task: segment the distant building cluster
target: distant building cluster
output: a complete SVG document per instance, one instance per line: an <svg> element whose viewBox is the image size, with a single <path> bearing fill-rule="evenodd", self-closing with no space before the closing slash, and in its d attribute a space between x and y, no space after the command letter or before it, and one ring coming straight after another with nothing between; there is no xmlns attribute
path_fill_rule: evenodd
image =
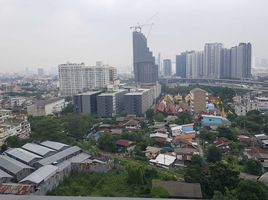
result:
<svg viewBox="0 0 268 200"><path fill-rule="evenodd" d="M268 97L262 96L257 96L253 94L249 93L244 94L246 95L238 96L238 95L233 98L234 103L233 105L235 112L238 116L245 116L247 112L254 110L258 110L261 112L267 112L268 110Z"/></svg>
<svg viewBox="0 0 268 200"><path fill-rule="evenodd" d="M107 87L107 85L112 84L117 78L117 68L106 65L104 65L100 62L96 62L96 66L87 66L83 63L79 64L75 63L71 63L61 64L58 66L59 74L60 93L64 96L71 96L83 92L90 90L97 89L102 89Z"/></svg>
<svg viewBox="0 0 268 200"><path fill-rule="evenodd" d="M19 148L11 148L5 151L0 157L0 194L27 195L31 194L38 195L44 195L49 191L55 188L61 182L73 172L97 172L102 173L110 170L111 164L109 160L102 160L94 158L87 152L76 146L70 146L62 143L51 141L45 141L39 144L28 143Z"/></svg>
<svg viewBox="0 0 268 200"><path fill-rule="evenodd" d="M10 110L0 110L0 146L2 146L7 138L11 136L17 136L20 138L28 138L31 132L31 129L30 124L27 120L27 116L20 114L12 114L12 111Z"/></svg>
<svg viewBox="0 0 268 200"><path fill-rule="evenodd" d="M203 51L187 51L180 54L176 56L176 76L184 78L203 78L218 79L223 78L240 79L244 79L251 78L251 43L242 43L229 49L223 47L222 43L206 43Z"/></svg>
<svg viewBox="0 0 268 200"><path fill-rule="evenodd" d="M83 112L97 115L101 117L112 117L116 115L116 114L120 114L124 113L130 115L143 116L145 112L149 109L160 95L161 91L161 85L157 83L155 84L142 86L140 87L124 87L124 86L119 89L114 89L108 90L104 92L100 91L92 91L80 94L74 95L73 100L74 104L75 112L79 113Z"/></svg>

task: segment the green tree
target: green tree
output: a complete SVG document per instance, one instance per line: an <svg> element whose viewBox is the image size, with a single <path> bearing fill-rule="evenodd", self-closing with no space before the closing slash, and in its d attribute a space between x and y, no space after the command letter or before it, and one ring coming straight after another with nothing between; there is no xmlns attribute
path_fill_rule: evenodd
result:
<svg viewBox="0 0 268 200"><path fill-rule="evenodd" d="M103 150L109 152L115 152L116 148L115 143L116 139L112 134L108 133L103 133L105 134L102 134L98 140L98 147Z"/></svg>
<svg viewBox="0 0 268 200"><path fill-rule="evenodd" d="M177 117L178 117L175 121L175 123L179 125L193 123L193 118L191 114L192 113L186 112L182 112L178 114Z"/></svg>
<svg viewBox="0 0 268 200"><path fill-rule="evenodd" d="M61 112L61 115L65 115L70 113L74 113L74 107L73 103L68 103L70 104L66 104L68 105L64 108L63 109Z"/></svg>
<svg viewBox="0 0 268 200"><path fill-rule="evenodd" d="M209 182L214 191L219 191L225 194L226 190L225 188L227 188L230 190L231 190L235 189L239 182L239 171L236 170L232 168L232 166L226 163L222 162L217 162L213 164L210 164L209 169Z"/></svg>
<svg viewBox="0 0 268 200"><path fill-rule="evenodd" d="M91 115L84 113L82 113L78 115L76 114L69 114L63 117L62 119L64 126L65 129L68 134L69 135L78 140L80 140L84 138L90 129L93 124L93 119Z"/></svg>
<svg viewBox="0 0 268 200"><path fill-rule="evenodd" d="M163 114L159 112L155 114L154 117L155 121L160 122L164 122L164 118L165 118Z"/></svg>
<svg viewBox="0 0 268 200"><path fill-rule="evenodd" d="M245 166L245 172L249 173L250 174L256 175L258 176L262 174L262 165L260 161L258 160L250 159L246 161Z"/></svg>
<svg viewBox="0 0 268 200"><path fill-rule="evenodd" d="M222 154L219 148L218 148L214 145L210 145L207 150L206 157L207 157L207 161L213 163L214 163L221 160L222 158Z"/></svg>
<svg viewBox="0 0 268 200"><path fill-rule="evenodd" d="M212 200L237 200L237 199L226 187L226 193L224 194L220 193L222 192L216 191L215 190Z"/></svg>
<svg viewBox="0 0 268 200"><path fill-rule="evenodd" d="M224 137L228 139L233 141L237 141L237 137L232 131L230 128L222 127L218 127L220 128L217 128L218 133L219 132L218 136L220 137Z"/></svg>
<svg viewBox="0 0 268 200"><path fill-rule="evenodd" d="M238 199L239 200L267 200L268 198L268 192L267 187L263 184L257 181L249 180L241 180L237 187L235 191L236 191Z"/></svg>
<svg viewBox="0 0 268 200"><path fill-rule="evenodd" d="M144 168L141 166L129 165L127 168L127 172L128 176L127 177L127 181L129 184L138 185L142 185L146 184L146 181L144 173Z"/></svg>
<svg viewBox="0 0 268 200"><path fill-rule="evenodd" d="M153 109L148 109L146 112L146 118L149 120L153 120L154 116L155 113Z"/></svg>
<svg viewBox="0 0 268 200"><path fill-rule="evenodd" d="M5 142L7 143L2 146L3 150L4 150L4 146L5 147L17 148L20 147L28 142L28 140L26 139L22 139L17 136L11 136L7 138Z"/></svg>

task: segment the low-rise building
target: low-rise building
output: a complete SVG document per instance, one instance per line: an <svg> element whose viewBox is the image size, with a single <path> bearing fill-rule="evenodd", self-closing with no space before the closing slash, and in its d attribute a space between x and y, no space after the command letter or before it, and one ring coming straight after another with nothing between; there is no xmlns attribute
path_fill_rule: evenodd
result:
<svg viewBox="0 0 268 200"><path fill-rule="evenodd" d="M19 181L21 180L30 174L33 170L33 168L27 165L16 160L5 155L0 155L0 169L4 171L13 176L14 176L15 180Z"/></svg>
<svg viewBox="0 0 268 200"><path fill-rule="evenodd" d="M117 151L122 152L129 152L133 151L135 147L135 143L132 141L127 140L123 139L118 139L120 140L117 140L115 144L116 144Z"/></svg>
<svg viewBox="0 0 268 200"><path fill-rule="evenodd" d="M24 145L23 144L22 148L28 151L43 157L47 157L56 153L56 150L55 150L45 147L44 146L33 143L28 143Z"/></svg>
<svg viewBox="0 0 268 200"><path fill-rule="evenodd" d="M61 151L70 147L69 145L58 142L52 141L47 141L49 140L45 141L39 144L46 147L57 151Z"/></svg>
<svg viewBox="0 0 268 200"><path fill-rule="evenodd" d="M223 126L225 127L229 127L231 124L231 122L226 118L220 116L210 115L202 115L201 123L202 127L212 127L210 128Z"/></svg>
<svg viewBox="0 0 268 200"><path fill-rule="evenodd" d="M40 100L36 102L36 103L32 105L27 107L27 112L29 116L35 116L33 117L40 116L44 116L53 114L61 112L63 108L64 108L66 103L64 98L52 98L54 99L44 100Z"/></svg>
<svg viewBox="0 0 268 200"><path fill-rule="evenodd" d="M165 154L159 154L155 159L151 159L149 162L158 166L166 168L172 166L174 163L176 159L176 157L174 156L169 155Z"/></svg>

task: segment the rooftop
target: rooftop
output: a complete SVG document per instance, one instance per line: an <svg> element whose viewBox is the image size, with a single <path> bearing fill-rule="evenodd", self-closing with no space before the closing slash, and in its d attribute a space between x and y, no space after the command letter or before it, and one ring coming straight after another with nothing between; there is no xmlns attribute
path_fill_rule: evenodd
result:
<svg viewBox="0 0 268 200"><path fill-rule="evenodd" d="M40 145L53 149L58 151L65 147L68 147L69 145L58 142L50 141L45 141L41 143L40 144Z"/></svg>
<svg viewBox="0 0 268 200"><path fill-rule="evenodd" d="M1 168L14 174L15 174L22 170L27 168L31 169L33 168L20 162L16 160L4 155L0 155L0 166Z"/></svg>
<svg viewBox="0 0 268 200"><path fill-rule="evenodd" d="M41 156L45 156L47 153L52 152L57 152L54 150L43 146L36 144L32 143L28 143L24 145L23 144L22 148L35 153Z"/></svg>
<svg viewBox="0 0 268 200"><path fill-rule="evenodd" d="M42 157L40 156L25 150L20 148L11 148L7 150L3 153L5 153L9 156L17 158L17 159L25 161L27 163L28 163L34 160L35 159L41 159Z"/></svg>
<svg viewBox="0 0 268 200"><path fill-rule="evenodd" d="M56 173L58 168L58 167L51 165L48 165L41 167L28 176L24 178L24 179L19 182L22 183L27 181L32 183L37 184L41 183L42 181L50 177Z"/></svg>
<svg viewBox="0 0 268 200"><path fill-rule="evenodd" d="M172 156L164 154L159 154L155 159L151 159L150 162L157 164L159 164L163 165L168 166L172 164L173 164L176 159L176 157L174 156Z"/></svg>
<svg viewBox="0 0 268 200"><path fill-rule="evenodd" d="M0 169L0 179L3 178L11 178L13 177L4 171Z"/></svg>
<svg viewBox="0 0 268 200"><path fill-rule="evenodd" d="M81 151L81 148L80 148L76 146L71 146L73 147L68 148L53 155L42 159L38 161L38 163L44 166L44 165L48 165L54 163L52 162L57 162L57 161L62 159L74 153L78 153L76 152Z"/></svg>

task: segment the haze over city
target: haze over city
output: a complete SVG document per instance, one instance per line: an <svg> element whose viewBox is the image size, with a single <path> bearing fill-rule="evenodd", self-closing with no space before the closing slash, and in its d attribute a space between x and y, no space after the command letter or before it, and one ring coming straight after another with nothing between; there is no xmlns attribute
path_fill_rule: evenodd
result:
<svg viewBox="0 0 268 200"><path fill-rule="evenodd" d="M235 46L240 42L252 42L253 55L268 58L267 33L267 22L268 16L267 9L268 3L264 0L238 0L234 1L230 0L221 1L205 0L200 1L194 0L183 1L141 0L132 1L128 0L110 0L100 1L96 0L84 1L80 0L74 1L64 0L52 1L29 0L25 1L13 0L0 0L0 24L1 28L0 63L1 72L23 71L26 67L31 68L41 67L47 70L67 61L80 63L84 62L89 65L94 65L96 61L100 60L110 65L117 67L119 71L132 70L132 32L129 27L144 22L154 23L148 39L148 43L155 56L161 51L161 58L169 58L175 61L175 55L186 50L202 50L206 42L221 42L227 47ZM150 27L145 26L142 32L147 36Z"/></svg>

